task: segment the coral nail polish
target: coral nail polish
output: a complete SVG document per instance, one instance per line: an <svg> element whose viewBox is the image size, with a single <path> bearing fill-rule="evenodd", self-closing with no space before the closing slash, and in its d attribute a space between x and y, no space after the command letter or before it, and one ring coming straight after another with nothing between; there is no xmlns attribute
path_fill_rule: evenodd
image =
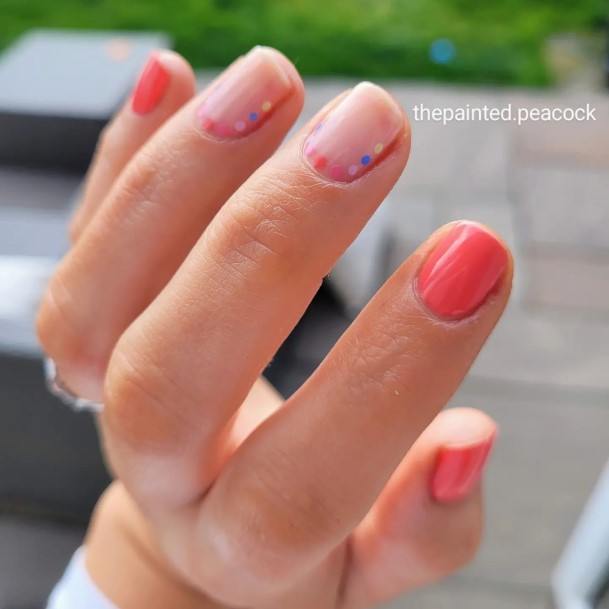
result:
<svg viewBox="0 0 609 609"><path fill-rule="evenodd" d="M335 107L315 127L304 144L304 154L310 165L322 176L333 181L344 182L351 182L370 170L380 161L404 126L404 117L398 106L384 90L370 83L360 83Z"/></svg>
<svg viewBox="0 0 609 609"><path fill-rule="evenodd" d="M170 78L169 74L162 64L157 54L152 54L141 73L133 93L131 105L133 110L136 114L143 115L152 111L157 107L168 87Z"/></svg>
<svg viewBox="0 0 609 609"><path fill-rule="evenodd" d="M481 305L503 276L508 263L508 255L503 245L490 233L474 222L458 222L436 246L422 266L417 279L416 288L422 301L433 314L440 318L454 320L465 318L473 313Z"/></svg>
<svg viewBox="0 0 609 609"><path fill-rule="evenodd" d="M459 446L442 448L438 455L431 481L430 490L432 496L436 501L443 502L459 501L471 493L480 479L494 443L495 437L494 435L487 440L479 444L461 447Z"/></svg>
<svg viewBox="0 0 609 609"><path fill-rule="evenodd" d="M232 139L244 137L256 130L270 118L275 110L291 92L293 85L285 68L271 50L261 47L257 47L228 69L225 75L214 85L197 110L197 121L202 129L213 136L223 139Z"/></svg>

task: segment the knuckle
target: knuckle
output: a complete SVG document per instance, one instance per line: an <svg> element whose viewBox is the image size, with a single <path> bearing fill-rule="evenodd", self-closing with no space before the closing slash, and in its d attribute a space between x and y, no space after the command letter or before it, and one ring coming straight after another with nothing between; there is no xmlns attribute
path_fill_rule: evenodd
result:
<svg viewBox="0 0 609 609"><path fill-rule="evenodd" d="M75 364L88 359L87 350L87 341L83 338L83 333L76 328L73 313L75 305L73 298L58 272L51 280L39 307L36 319L36 331L38 339L46 354L65 365Z"/></svg>
<svg viewBox="0 0 609 609"><path fill-rule="evenodd" d="M303 205L301 201L281 191L281 187L274 183L268 184L269 180L265 180L264 188L260 185L252 189L245 198L240 200L238 205L227 207L223 223L222 256L232 267L243 271L244 266L248 273L262 268L264 277L281 278L291 272L302 259L304 251L299 235L298 227L302 216Z"/></svg>
<svg viewBox="0 0 609 609"><path fill-rule="evenodd" d="M190 396L186 397L178 385L171 383L162 367L155 364L146 354L146 349L141 345L131 344L127 332L118 342L108 364L104 385L104 421L106 428L117 438L129 445L155 452L162 452L176 445L184 435L182 429L188 425L183 414L183 407ZM181 408L171 408L172 403L179 403ZM171 424L167 423L171 416Z"/></svg>
<svg viewBox="0 0 609 609"><path fill-rule="evenodd" d="M246 474L230 482L228 488L235 489L234 501L223 497L223 505L236 506L236 512L224 513L223 519L225 536L221 554L222 571L228 573L247 572L253 588L263 594L275 593L298 577L303 565L326 539L330 539L339 525L338 518L317 490L302 483L297 485L286 481L286 471L291 479L302 479L293 469L286 470L286 457L276 456L271 466L257 461L248 468Z"/></svg>

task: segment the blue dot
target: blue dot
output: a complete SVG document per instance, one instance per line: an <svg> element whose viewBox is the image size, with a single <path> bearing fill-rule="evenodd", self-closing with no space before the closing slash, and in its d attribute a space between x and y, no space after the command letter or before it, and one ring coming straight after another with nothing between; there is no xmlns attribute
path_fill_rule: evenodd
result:
<svg viewBox="0 0 609 609"><path fill-rule="evenodd" d="M456 55L456 48L453 42L448 39L437 39L431 44L429 53L431 61L438 64L447 64L453 61Z"/></svg>
<svg viewBox="0 0 609 609"><path fill-rule="evenodd" d="M249 119L252 121L256 121L258 117L258 113L254 112L251 112L249 115Z"/></svg>
<svg viewBox="0 0 609 609"><path fill-rule="evenodd" d="M361 158L361 161L362 165L367 165L369 164L371 160L371 156L367 154Z"/></svg>

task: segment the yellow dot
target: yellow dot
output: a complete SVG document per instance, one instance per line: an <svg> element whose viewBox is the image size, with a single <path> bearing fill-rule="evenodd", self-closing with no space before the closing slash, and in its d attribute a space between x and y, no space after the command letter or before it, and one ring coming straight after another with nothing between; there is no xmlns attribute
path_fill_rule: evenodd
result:
<svg viewBox="0 0 609 609"><path fill-rule="evenodd" d="M383 144L381 143L377 143L374 148L374 150L375 154L379 154L383 149Z"/></svg>
<svg viewBox="0 0 609 609"><path fill-rule="evenodd" d="M264 112L268 112L271 108L272 105L270 101L265 101L262 105L262 109Z"/></svg>

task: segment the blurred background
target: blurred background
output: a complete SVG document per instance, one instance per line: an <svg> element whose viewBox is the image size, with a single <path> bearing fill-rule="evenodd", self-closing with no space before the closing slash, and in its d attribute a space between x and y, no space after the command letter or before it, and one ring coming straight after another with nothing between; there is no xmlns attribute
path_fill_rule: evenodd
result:
<svg viewBox="0 0 609 609"><path fill-rule="evenodd" d="M363 234L346 253L266 373L286 396L301 384L380 283L438 225L461 217L484 222L503 235L517 259L515 288L510 308L452 403L485 409L500 423L501 437L489 469L487 534L477 561L463 572L438 585L391 604L392 609L542 609L562 586L574 599L560 608L609 607L605 593L609 572L609 500L588 514L564 555L565 547L609 455L609 6L606 0L504 0L482 3L472 0L305 0L248 2L244 0L0 0L0 253L0 609L39 608L82 536L91 509L108 479L99 456L94 427L88 414L74 414L46 393L32 324L36 303L50 271L67 246L65 229L99 130L125 98L151 48L172 45L195 65L201 87L221 68L257 43L275 46L288 55L306 78L307 97L301 123L338 92L362 78L373 79L388 87L411 116L413 135L412 158L404 175ZM414 106L434 108L507 107L530 109L594 107L595 121L476 121L441 123L414 119ZM586 587L578 578L577 565L589 575Z"/></svg>

